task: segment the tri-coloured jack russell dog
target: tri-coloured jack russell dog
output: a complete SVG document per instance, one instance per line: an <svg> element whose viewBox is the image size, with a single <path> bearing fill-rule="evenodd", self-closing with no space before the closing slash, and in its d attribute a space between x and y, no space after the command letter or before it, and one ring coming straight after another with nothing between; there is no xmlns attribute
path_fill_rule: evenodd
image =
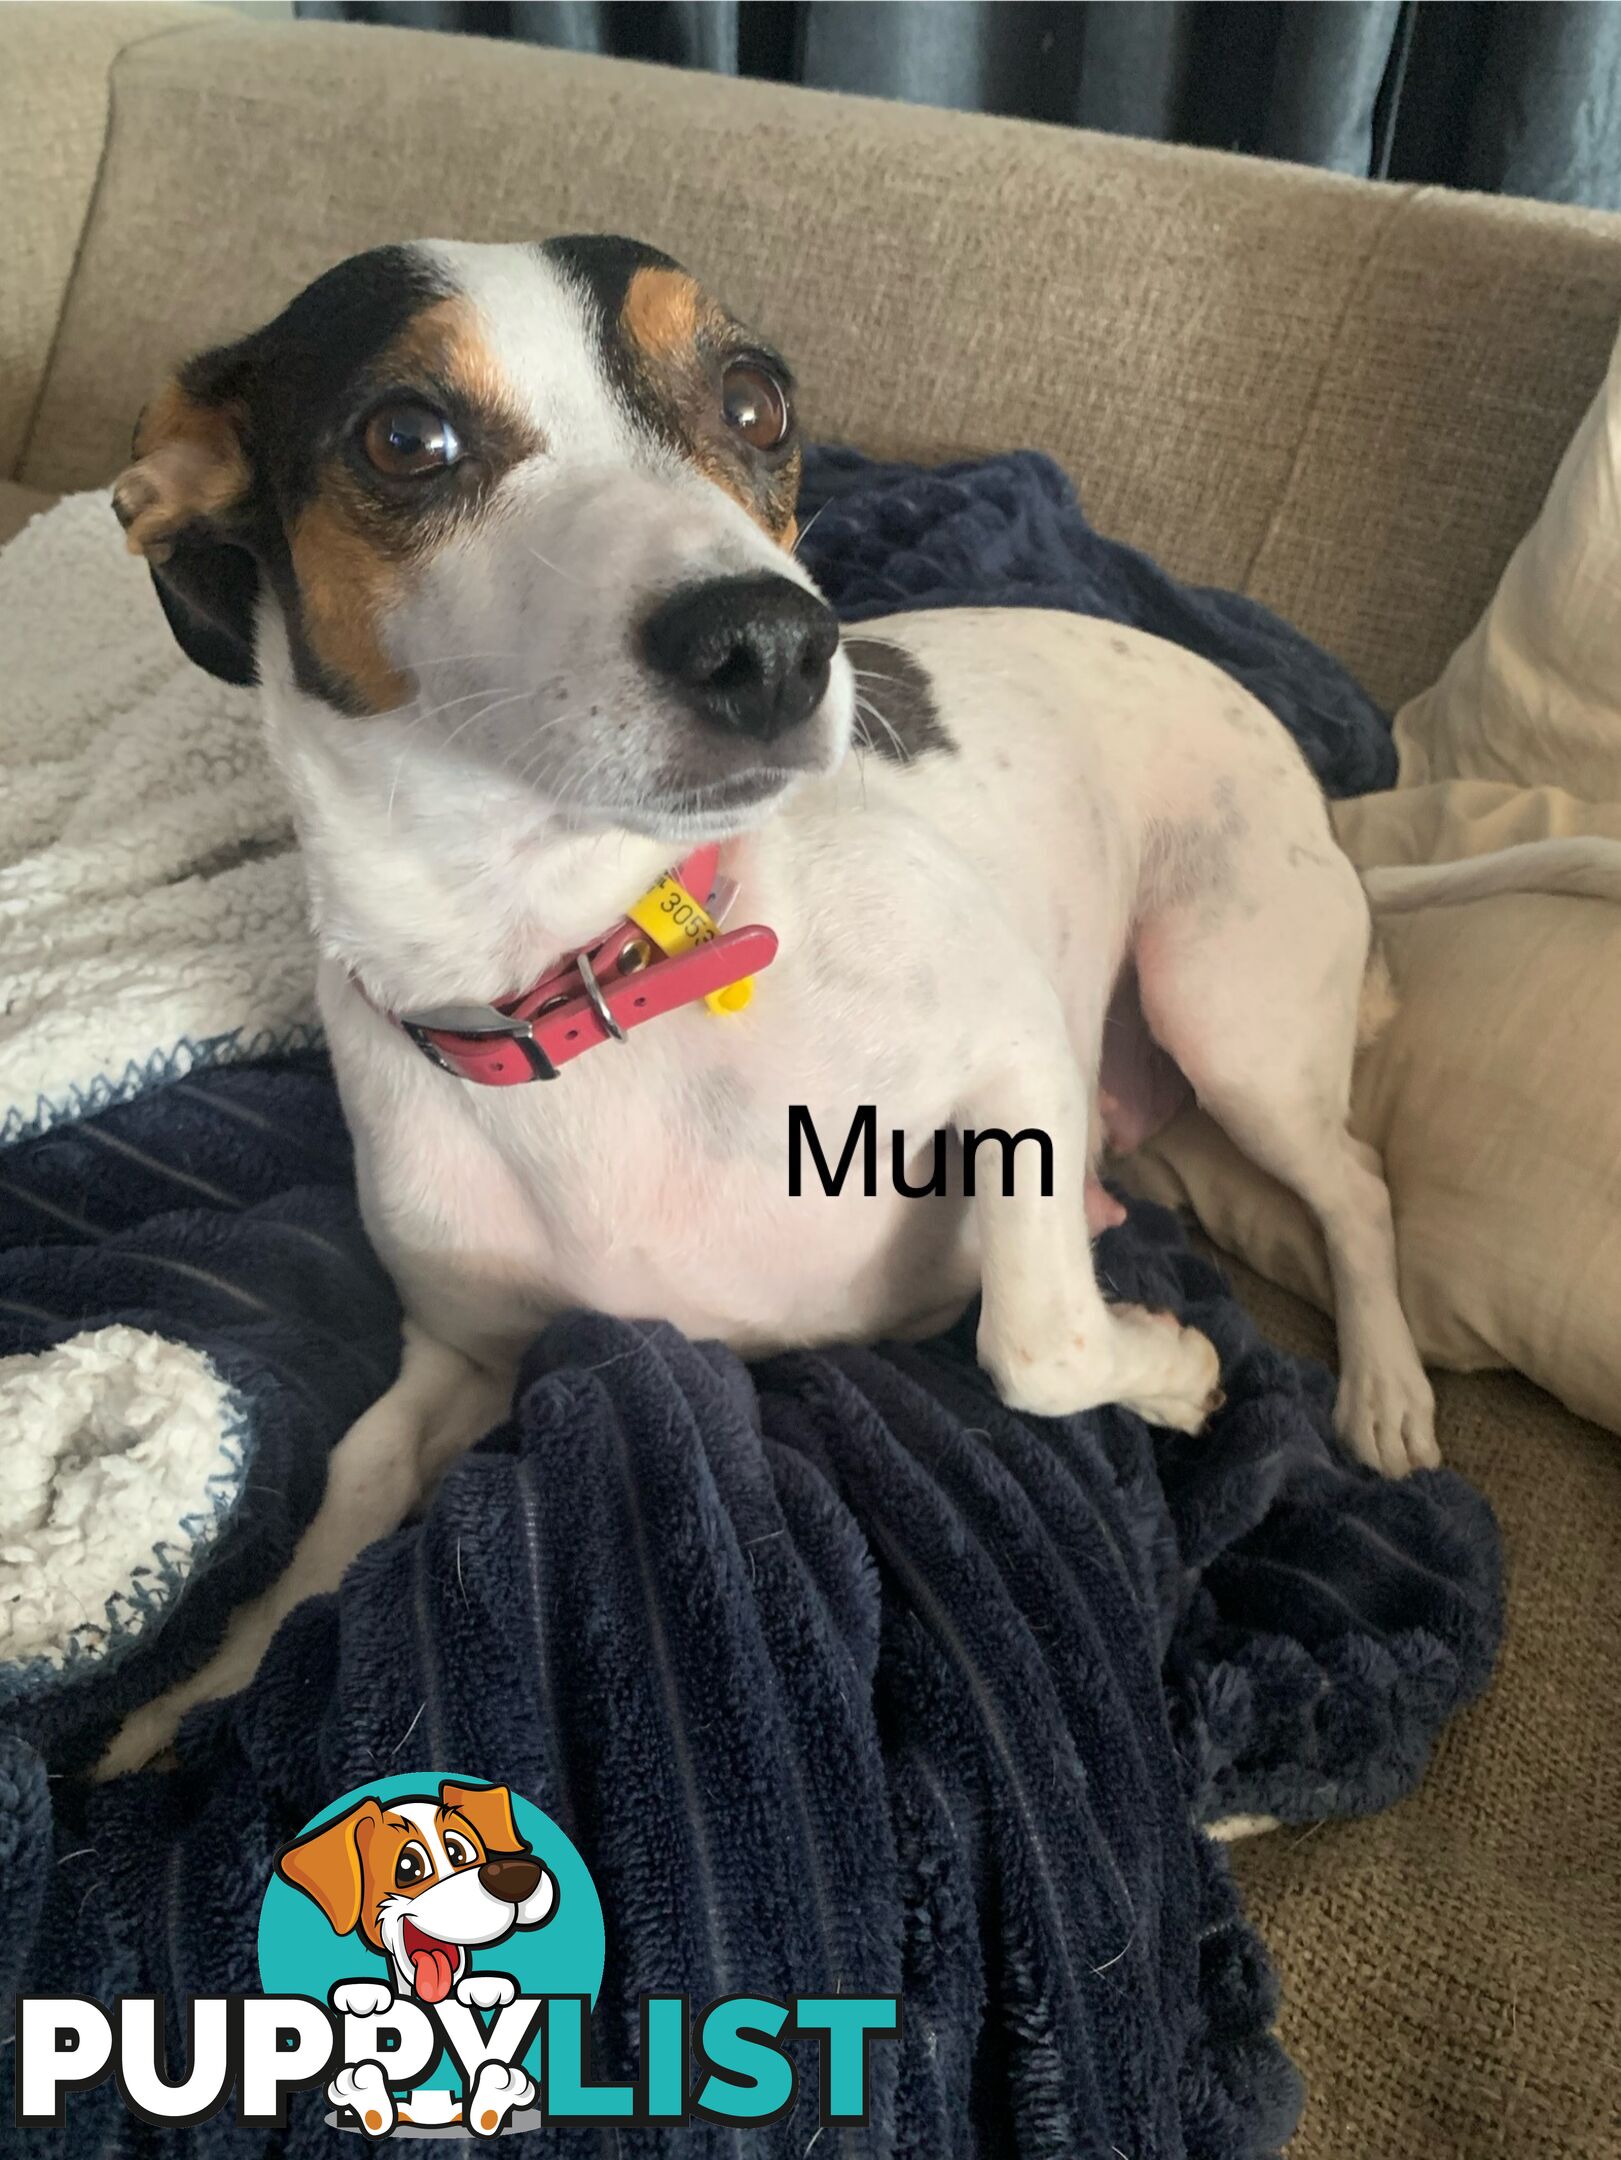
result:
<svg viewBox="0 0 1621 2160"><path fill-rule="evenodd" d="M1553 843L1455 867L1358 875L1335 844L1318 786L1275 716L1218 669L1151 635L1051 611L954 611L893 616L845 638L794 551L800 439L787 363L667 257L623 238L572 237L529 246L417 242L340 263L259 332L189 362L146 410L113 501L186 653L231 683L256 682L308 865L323 1017L355 1147L365 1221L409 1314L400 1380L336 1451L323 1507L281 1584L241 1614L209 1667L124 1728L103 1768L130 1768L169 1740L185 1707L245 1681L281 1615L404 1517L442 1465L502 1414L517 1357L549 1315L576 1304L665 1319L748 1352L936 1329L982 1290L978 1354L1007 1402L1046 1415L1117 1403L1189 1432L1219 1403L1216 1354L1198 1332L1102 1296L1089 1236L1114 1206L1091 1175L1101 1143L1128 1150L1188 1087L1249 1156L1308 1203L1327 1243L1340 1331L1339 1434L1358 1458L1393 1476L1437 1461L1431 1392L1400 1306L1390 1204L1378 1160L1345 1125L1370 959L1370 912L1517 888L1613 892L1621 878L1601 844ZM786 1139L791 1105L837 1136L867 1104L908 1137L988 1129L1047 1136L1051 1192L1029 1147L972 1195L789 1191Z"/></svg>

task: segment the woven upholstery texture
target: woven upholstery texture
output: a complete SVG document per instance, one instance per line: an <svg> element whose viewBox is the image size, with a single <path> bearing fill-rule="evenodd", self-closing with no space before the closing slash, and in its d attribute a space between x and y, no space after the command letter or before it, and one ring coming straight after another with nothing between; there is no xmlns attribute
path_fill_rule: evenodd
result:
<svg viewBox="0 0 1621 2160"><path fill-rule="evenodd" d="M1491 1693L1447 1728L1421 1790L1385 1814L1304 1831L1288 1828L1233 1848L1247 1906L1281 1969L1284 2041L1308 2077L1308 2105L1289 2160L1614 2160L1621 2154L1621 1837L1614 1796L1621 1787L1621 1726L1615 1678L1621 1627L1621 1448L1516 1375L1436 1375L1440 1436L1447 1461L1488 1494L1504 1528L1509 1571L1509 1626ZM1332 1355L1332 1331L1322 1315L1223 1256L1223 1266L1269 1340L1302 1354Z"/></svg>
<svg viewBox="0 0 1621 2160"><path fill-rule="evenodd" d="M1348 663L1387 706L1425 689L1486 603L1601 378L1621 310L1621 220L1594 213L1365 184L1196 152L397 30L256 24L210 11L43 5L0 9L0 471L46 491L102 482L118 468L136 411L167 364L265 318L317 270L355 248L415 232L512 239L579 227L632 230L685 259L793 354L813 432L886 456L931 460L1017 446L1049 451L1076 478L1089 517L1189 578L1255 593ZM1615 1797L1621 1777L1621 1449L1522 1382L1495 1374L1440 1381L1442 1446L1498 1507L1510 1565L1510 1636L1496 1687L1449 1732L1423 1790L1386 1816L1241 1847L1239 1876L1284 1977L1284 2034L1311 2087L1293 2160L1617 2160L1621 2153L1621 1845ZM1244 1292L1274 1340L1324 1350L1328 1325L1252 1277Z"/></svg>
<svg viewBox="0 0 1621 2160"><path fill-rule="evenodd" d="M1346 662L1390 706L1427 684L1483 606L1603 372L1621 303L1621 223L1604 215L1389 188L1211 153L373 25L261 24L197 9L195 27L134 42L113 68L106 155L19 480L57 491L110 478L125 453L134 416L168 365L204 344L255 327L325 265L361 247L415 235L517 240L577 229L625 230L671 251L784 346L802 377L810 432L881 455L927 461L1013 447L1047 450L1077 479L1088 516L1189 580L1253 592ZM49 17L72 50L82 8L6 10Z"/></svg>

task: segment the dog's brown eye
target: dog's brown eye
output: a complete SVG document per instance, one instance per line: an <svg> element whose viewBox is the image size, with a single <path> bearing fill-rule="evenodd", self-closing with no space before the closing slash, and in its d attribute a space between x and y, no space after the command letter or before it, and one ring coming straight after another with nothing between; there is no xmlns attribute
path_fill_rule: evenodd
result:
<svg viewBox="0 0 1621 2160"><path fill-rule="evenodd" d="M381 407L367 422L363 439L367 457L378 472L392 478L422 478L453 466L463 453L459 439L445 416L426 406L405 402Z"/></svg>
<svg viewBox="0 0 1621 2160"><path fill-rule="evenodd" d="M726 368L722 384L723 411L727 424L755 449L766 453L780 447L790 430L790 412L786 392L776 376L757 363L739 361Z"/></svg>
<svg viewBox="0 0 1621 2160"><path fill-rule="evenodd" d="M396 1888L403 1889L414 1887L429 1878L432 1872L426 1851L414 1841L404 1847L397 1859L394 1877Z"/></svg>
<svg viewBox="0 0 1621 2160"><path fill-rule="evenodd" d="M447 1858L453 1868L462 1868L471 1864L478 1857L472 1848L458 1836L452 1833L447 1833L444 1840Z"/></svg>

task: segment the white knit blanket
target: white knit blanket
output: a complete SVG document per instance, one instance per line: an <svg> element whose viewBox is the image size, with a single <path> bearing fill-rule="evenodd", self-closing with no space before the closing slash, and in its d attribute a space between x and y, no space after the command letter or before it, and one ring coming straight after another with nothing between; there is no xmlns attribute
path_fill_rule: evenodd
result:
<svg viewBox="0 0 1621 2160"><path fill-rule="evenodd" d="M218 683L188 662L173 640L144 566L128 556L104 491L71 498L36 519L0 553L0 1143L21 1139L196 1067L313 1040L313 952L286 801L265 755L253 693ZM238 1494L252 1440L235 1397L196 1350L117 1324L0 1361L0 1428L9 1451L0 1514L0 1702L102 1667L160 1619L211 1546Z"/></svg>
<svg viewBox="0 0 1621 2160"><path fill-rule="evenodd" d="M160 1078L309 1041L314 1033L313 954L285 798L266 760L252 692L221 684L189 663L173 640L143 565L128 556L104 491L73 497L37 518L0 553L0 1142L129 1097Z"/></svg>
<svg viewBox="0 0 1621 2160"><path fill-rule="evenodd" d="M38 1354L0 1357L0 1425L8 1435L6 1477L0 1481L0 1705L68 1676L81 1676L120 1654L162 1617L211 1547L239 1494L252 1439L241 1404L200 1351L131 1327L117 1324L81 1333Z"/></svg>

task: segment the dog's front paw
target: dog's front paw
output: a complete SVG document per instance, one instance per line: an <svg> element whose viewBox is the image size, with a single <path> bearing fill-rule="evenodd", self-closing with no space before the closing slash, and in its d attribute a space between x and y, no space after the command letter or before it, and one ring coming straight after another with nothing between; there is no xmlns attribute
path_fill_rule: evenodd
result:
<svg viewBox="0 0 1621 2160"><path fill-rule="evenodd" d="M198 1673L129 1715L94 1768L93 1781L102 1782L141 1769L173 1744L186 1715L200 1704L233 1695L248 1684L257 1669L259 1645L229 1638L219 1651Z"/></svg>
<svg viewBox="0 0 1621 2160"><path fill-rule="evenodd" d="M1334 1423L1340 1439L1360 1461L1390 1478L1401 1478L1414 1469L1439 1467L1441 1458L1435 1435L1433 1390L1415 1357L1406 1371L1393 1364L1343 1373L1336 1401Z"/></svg>
<svg viewBox="0 0 1621 2160"><path fill-rule="evenodd" d="M1178 1321L1174 1315L1133 1306L1110 1308L1118 1329L1119 1378L1114 1400L1149 1423L1188 1434L1197 1433L1226 1400L1220 1386L1220 1362L1214 1346L1205 1334Z"/></svg>
<svg viewBox="0 0 1621 2160"><path fill-rule="evenodd" d="M341 2069L327 2085L327 2099L335 2108L352 2110L366 2134L374 2139L387 2135L395 2126L395 2106L382 2069L374 2060Z"/></svg>
<svg viewBox="0 0 1621 2160"><path fill-rule="evenodd" d="M487 2137L497 2135L514 2109L527 2106L534 2097L536 2087L524 2072L490 2059L479 2070L466 2105L466 2124L475 2136Z"/></svg>
<svg viewBox="0 0 1621 2160"><path fill-rule="evenodd" d="M184 1708L167 1695L138 1709L127 1718L103 1753L92 1771L93 1782L104 1783L144 1768L173 1744L184 1714Z"/></svg>
<svg viewBox="0 0 1621 2160"><path fill-rule="evenodd" d="M994 1334L981 1327L979 1358L1009 1406L1043 1416L1070 1415L1112 1403L1128 1408L1149 1422L1187 1433L1197 1432L1222 1401L1217 1354L1209 1339L1170 1316L1127 1306L1113 1306L1088 1330L1067 1329L1056 1341L1005 1329Z"/></svg>
<svg viewBox="0 0 1621 2160"><path fill-rule="evenodd" d="M479 2010L497 2010L505 2007L516 1999L518 1991L515 1981L508 1975L497 1973L468 1973L457 1983L454 1992L457 2003Z"/></svg>
<svg viewBox="0 0 1621 2160"><path fill-rule="evenodd" d="M342 1982L333 1989L329 1998L332 2008L341 2014L358 2018L371 2018L383 2015L397 1998L387 1984L372 1980Z"/></svg>

